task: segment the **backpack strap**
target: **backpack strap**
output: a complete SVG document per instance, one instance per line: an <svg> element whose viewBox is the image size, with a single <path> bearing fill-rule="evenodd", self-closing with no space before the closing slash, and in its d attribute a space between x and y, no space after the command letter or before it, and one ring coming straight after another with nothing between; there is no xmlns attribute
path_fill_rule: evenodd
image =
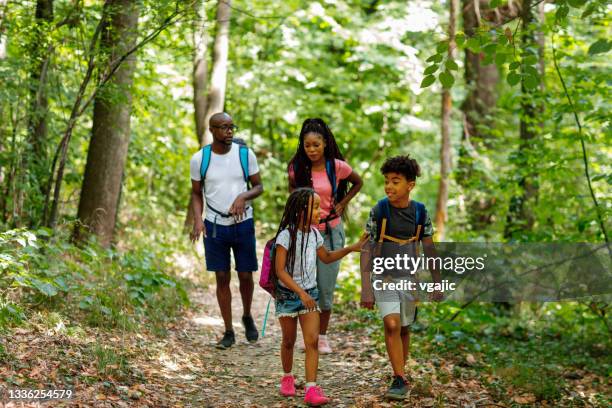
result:
<svg viewBox="0 0 612 408"><path fill-rule="evenodd" d="M330 184L332 188L332 203L336 203L337 185L335 166L335 159L331 159L333 160L326 160L326 166L325 164L326 171Z"/></svg>
<svg viewBox="0 0 612 408"><path fill-rule="evenodd" d="M247 184L249 184L249 170L248 148L247 146L243 144L239 144L239 157L244 179Z"/></svg>
<svg viewBox="0 0 612 408"><path fill-rule="evenodd" d="M211 144L207 145L202 148L202 159L200 169L201 180L202 186L203 186L207 171L209 167L211 158L212 146Z"/></svg>
<svg viewBox="0 0 612 408"><path fill-rule="evenodd" d="M383 226L386 230L386 224L390 217L390 212L389 201L387 197L386 197L378 201L377 205L375 206L374 213L376 220L377 225L376 238L377 243L380 240L381 234L383 231Z"/></svg>
<svg viewBox="0 0 612 408"><path fill-rule="evenodd" d="M388 220L390 219L390 205L387 197L386 197L378 201L374 211L374 215L377 223L377 231L376 242L380 241L381 234L386 236L385 232ZM412 200L415 206L416 216L416 235L415 233L416 240L421 241L423 236L426 219L426 210L424 204L418 201ZM397 240L401 242L406 240ZM387 236L385 238L393 238Z"/></svg>
<svg viewBox="0 0 612 408"><path fill-rule="evenodd" d="M241 143L237 143L239 146L239 156L241 168L243 173L243 177L246 183L249 184L249 159L248 148L245 144ZM212 150L212 145L210 144L202 147L202 160L200 170L201 180L203 185L210 163Z"/></svg>
<svg viewBox="0 0 612 408"><path fill-rule="evenodd" d="M418 240L421 241L423 236L425 225L426 220L425 219L426 211L425 207L423 203L417 201L413 201L415 205L416 215L417 228L417 232Z"/></svg>

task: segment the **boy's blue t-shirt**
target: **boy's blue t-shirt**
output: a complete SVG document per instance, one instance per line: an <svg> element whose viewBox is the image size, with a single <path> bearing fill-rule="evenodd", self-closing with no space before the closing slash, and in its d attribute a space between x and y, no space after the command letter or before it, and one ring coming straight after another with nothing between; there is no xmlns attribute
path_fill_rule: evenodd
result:
<svg viewBox="0 0 612 408"><path fill-rule="evenodd" d="M389 235L399 239L409 239L416 235L417 224L416 215L416 206L411 199L409 206L405 208L396 208L389 204L390 214L390 219L387 221L385 235ZM366 226L366 231L370 234L371 240L375 240L378 234L377 227L377 216L381 210L377 205L371 209ZM427 209L425 207L425 220L422 237L424 238L433 236L433 226Z"/></svg>

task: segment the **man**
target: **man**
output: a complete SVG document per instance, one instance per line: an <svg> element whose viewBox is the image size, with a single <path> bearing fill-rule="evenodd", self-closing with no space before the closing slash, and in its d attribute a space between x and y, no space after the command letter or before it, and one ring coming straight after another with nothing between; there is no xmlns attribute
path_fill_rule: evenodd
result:
<svg viewBox="0 0 612 408"><path fill-rule="evenodd" d="M194 227L190 237L195 243L203 232L207 270L216 273L216 295L225 327L224 337L216 344L218 348L227 349L236 342L232 324L230 280L230 250L233 251L236 269L238 275L243 306L243 323L247 340L255 343L258 338L258 332L250 312L254 287L252 273L258 269L253 212L250 201L263 193L263 187L256 158L252 150L235 142L233 138L236 128L230 115L226 113L216 113L210 118L209 128L214 140L211 145L202 149L192 156L190 166L194 220ZM205 197L206 211L205 220L202 219ZM246 179L251 183L250 190Z"/></svg>

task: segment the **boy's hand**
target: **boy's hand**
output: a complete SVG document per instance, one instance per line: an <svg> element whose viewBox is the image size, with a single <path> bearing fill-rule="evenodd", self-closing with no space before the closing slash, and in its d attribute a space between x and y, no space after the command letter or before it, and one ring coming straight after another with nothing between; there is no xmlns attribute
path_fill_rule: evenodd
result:
<svg viewBox="0 0 612 408"><path fill-rule="evenodd" d="M302 292L299 296L303 304L306 308L310 310L312 309L316 309L317 304L313 298L305 292Z"/></svg>
<svg viewBox="0 0 612 408"><path fill-rule="evenodd" d="M371 310L373 309L374 303L373 301L362 301L361 303L360 301L360 306L363 308Z"/></svg>

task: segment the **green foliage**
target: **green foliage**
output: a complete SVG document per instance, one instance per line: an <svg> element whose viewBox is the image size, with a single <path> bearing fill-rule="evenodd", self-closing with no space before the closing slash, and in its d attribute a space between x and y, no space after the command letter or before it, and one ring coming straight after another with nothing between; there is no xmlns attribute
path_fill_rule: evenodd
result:
<svg viewBox="0 0 612 408"><path fill-rule="evenodd" d="M93 241L80 248L67 243L65 234L51 237L47 230L39 230L36 234L24 229L7 231L0 234L0 247L2 255L0 290L5 294L0 301L0 327L21 323L42 304L52 310L58 310L77 319L82 318L91 325L118 326L126 328L135 328L139 320L153 318L161 322L189 303L183 284L164 271L171 269L162 250L140 249L123 254L115 250L103 250ZM162 314L158 308L165 304Z"/></svg>

